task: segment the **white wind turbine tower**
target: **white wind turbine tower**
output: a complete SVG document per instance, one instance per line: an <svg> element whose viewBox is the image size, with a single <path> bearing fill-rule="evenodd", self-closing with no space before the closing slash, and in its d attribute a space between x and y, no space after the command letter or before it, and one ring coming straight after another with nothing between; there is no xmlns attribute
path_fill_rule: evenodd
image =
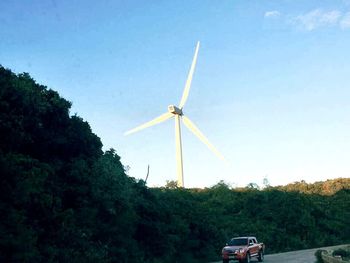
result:
<svg viewBox="0 0 350 263"><path fill-rule="evenodd" d="M207 146L211 150L221 159L226 160L223 156L209 141L190 119L183 114L183 108L185 104L188 97L192 80L193 74L195 69L200 42L198 40L196 47L193 60L191 66L185 86L181 100L179 106L171 105L168 106L168 111L156 118L133 129L126 132L125 135L137 132L141 130L165 121L175 116L175 130L176 150L177 172L178 179L177 183L179 187L184 187L183 165L181 136L180 119L182 120L185 126Z"/></svg>

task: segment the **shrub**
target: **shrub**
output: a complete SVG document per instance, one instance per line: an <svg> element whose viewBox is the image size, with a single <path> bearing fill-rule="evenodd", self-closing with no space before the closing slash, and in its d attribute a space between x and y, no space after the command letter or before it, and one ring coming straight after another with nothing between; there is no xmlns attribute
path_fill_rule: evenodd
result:
<svg viewBox="0 0 350 263"><path fill-rule="evenodd" d="M350 252L342 248L341 248L334 250L332 254L334 256L341 256L343 258L349 257L350 256Z"/></svg>
<svg viewBox="0 0 350 263"><path fill-rule="evenodd" d="M315 252L315 256L317 260L316 259L316 263L324 263L324 262L322 258L322 253L327 251L325 250L320 249Z"/></svg>

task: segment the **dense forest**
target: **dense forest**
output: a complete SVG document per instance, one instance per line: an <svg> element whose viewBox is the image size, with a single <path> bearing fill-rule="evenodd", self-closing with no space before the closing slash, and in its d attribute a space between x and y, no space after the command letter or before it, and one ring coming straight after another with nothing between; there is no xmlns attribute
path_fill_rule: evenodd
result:
<svg viewBox="0 0 350 263"><path fill-rule="evenodd" d="M148 188L143 181L128 177L117 153L114 149L103 152L101 140L91 131L89 124L77 115L70 115L71 103L63 98L56 92L36 83L27 73L16 74L0 66L0 262L208 262L219 258L222 247L230 237L237 235L254 235L266 244L268 253L323 246L350 242L350 179L339 179L309 184L302 181L285 186L257 189L250 185L245 188L231 188L223 182L206 189L182 189L170 184L162 188Z"/></svg>

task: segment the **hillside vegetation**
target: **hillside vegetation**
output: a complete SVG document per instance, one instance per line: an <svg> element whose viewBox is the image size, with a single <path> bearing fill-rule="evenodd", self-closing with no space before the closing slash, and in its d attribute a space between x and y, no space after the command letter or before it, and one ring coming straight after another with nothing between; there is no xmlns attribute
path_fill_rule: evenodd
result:
<svg viewBox="0 0 350 263"><path fill-rule="evenodd" d="M113 150L103 152L101 140L91 131L89 124L78 116L69 114L71 103L60 97L58 93L38 84L27 73L17 75L0 66L0 262L204 262L218 258L222 247L231 236L253 234L266 244L268 253L330 245L350 242L350 179L339 179L311 184L301 182L279 187L268 187L262 190L251 188L231 189L222 182L208 189L147 188L143 181L128 177L117 153Z"/></svg>

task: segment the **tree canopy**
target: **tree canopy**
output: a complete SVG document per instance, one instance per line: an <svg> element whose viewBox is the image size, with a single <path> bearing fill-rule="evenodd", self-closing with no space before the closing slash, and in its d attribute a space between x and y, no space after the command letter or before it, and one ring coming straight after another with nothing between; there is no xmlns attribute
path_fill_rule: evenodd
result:
<svg viewBox="0 0 350 263"><path fill-rule="evenodd" d="M211 188L199 189L179 189L170 181L164 188L148 188L143 181L128 177L117 153L114 149L103 152L101 140L91 130L89 124L77 115L70 116L71 103L63 98L56 92L36 83L27 73L16 74L0 66L0 262L203 262L218 259L222 246L234 235L256 235L259 240L266 243L267 252L277 252L350 242L350 179L338 179L308 184L302 181L279 187L272 187L267 184L265 188L260 189L253 183L245 188L233 189L221 181Z"/></svg>

